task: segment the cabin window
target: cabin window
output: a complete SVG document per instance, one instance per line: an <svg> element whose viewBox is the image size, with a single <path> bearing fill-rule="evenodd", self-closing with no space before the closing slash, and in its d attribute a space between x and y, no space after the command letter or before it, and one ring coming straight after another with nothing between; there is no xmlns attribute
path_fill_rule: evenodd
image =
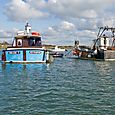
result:
<svg viewBox="0 0 115 115"><path fill-rule="evenodd" d="M29 41L29 46L35 46L35 42L34 38L30 38Z"/></svg>
<svg viewBox="0 0 115 115"><path fill-rule="evenodd" d="M35 40L35 46L41 46L41 38L40 37L36 39Z"/></svg>
<svg viewBox="0 0 115 115"><path fill-rule="evenodd" d="M13 42L12 46L15 47L16 45L16 40L13 40Z"/></svg>
<svg viewBox="0 0 115 115"><path fill-rule="evenodd" d="M105 34L103 35L104 41L104 45L106 45L106 38L107 38Z"/></svg>
<svg viewBox="0 0 115 115"><path fill-rule="evenodd" d="M106 38L104 38L104 45L106 45Z"/></svg>
<svg viewBox="0 0 115 115"><path fill-rule="evenodd" d="M41 46L41 37L30 37L29 42L29 46Z"/></svg>
<svg viewBox="0 0 115 115"><path fill-rule="evenodd" d="M22 39L18 39L17 42L17 46L22 46Z"/></svg>

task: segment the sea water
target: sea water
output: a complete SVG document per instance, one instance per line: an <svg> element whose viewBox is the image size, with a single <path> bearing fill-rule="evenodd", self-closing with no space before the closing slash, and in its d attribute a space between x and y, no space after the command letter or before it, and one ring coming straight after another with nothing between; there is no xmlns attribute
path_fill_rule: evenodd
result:
<svg viewBox="0 0 115 115"><path fill-rule="evenodd" d="M83 60L64 58L56 58L53 63L49 64L4 64L0 62L0 115L115 115L115 62L95 61L87 60Z"/></svg>

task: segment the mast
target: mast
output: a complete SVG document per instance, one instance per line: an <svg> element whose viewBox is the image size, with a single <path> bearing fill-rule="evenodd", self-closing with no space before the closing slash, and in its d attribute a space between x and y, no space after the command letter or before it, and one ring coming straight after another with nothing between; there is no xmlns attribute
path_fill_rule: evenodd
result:
<svg viewBox="0 0 115 115"><path fill-rule="evenodd" d="M107 50L108 47L115 47L115 28L114 27L110 27L106 26L105 27L101 27L100 26L99 31L97 35L97 38L94 42L93 48L96 49L97 48ZM110 35L106 35L107 33L105 32L109 31L111 35L110 37ZM110 43L110 39L112 39L111 42L111 46Z"/></svg>
<svg viewBox="0 0 115 115"><path fill-rule="evenodd" d="M27 22L25 26L25 34L27 34L27 35L31 33L31 27L28 22Z"/></svg>

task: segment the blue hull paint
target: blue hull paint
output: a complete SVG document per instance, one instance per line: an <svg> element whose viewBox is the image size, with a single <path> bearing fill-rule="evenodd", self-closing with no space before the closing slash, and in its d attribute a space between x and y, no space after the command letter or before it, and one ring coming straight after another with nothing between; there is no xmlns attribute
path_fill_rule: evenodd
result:
<svg viewBox="0 0 115 115"><path fill-rule="evenodd" d="M5 51L6 53L6 61L23 61L23 50L7 50Z"/></svg>
<svg viewBox="0 0 115 115"><path fill-rule="evenodd" d="M45 61L43 59L44 51L36 50L27 50L26 53L26 61Z"/></svg>
<svg viewBox="0 0 115 115"><path fill-rule="evenodd" d="M46 56L47 58L46 54L47 56L46 50L40 49L15 49L11 50L5 50L6 59L5 62L47 62Z"/></svg>

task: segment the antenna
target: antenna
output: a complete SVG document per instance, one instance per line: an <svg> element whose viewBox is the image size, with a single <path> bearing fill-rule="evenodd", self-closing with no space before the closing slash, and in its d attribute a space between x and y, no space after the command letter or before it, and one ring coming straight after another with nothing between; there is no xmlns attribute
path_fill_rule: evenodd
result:
<svg viewBox="0 0 115 115"><path fill-rule="evenodd" d="M26 22L25 29L25 33L28 34L31 32L31 27L28 22Z"/></svg>

